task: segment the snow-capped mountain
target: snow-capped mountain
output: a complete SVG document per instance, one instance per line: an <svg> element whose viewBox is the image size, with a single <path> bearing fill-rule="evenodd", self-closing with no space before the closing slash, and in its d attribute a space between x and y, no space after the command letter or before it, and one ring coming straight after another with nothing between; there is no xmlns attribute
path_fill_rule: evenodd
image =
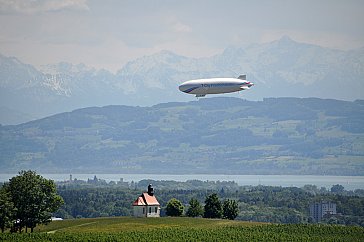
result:
<svg viewBox="0 0 364 242"><path fill-rule="evenodd" d="M149 106L162 102L194 100L193 96L180 93L177 88L179 83L186 80L197 78L237 76L241 74L247 74L249 80L256 84L253 89L239 94L229 94L238 97L257 100L267 97L291 96L296 97L315 97L351 100L364 98L364 48L347 51L331 49L309 44L299 43L287 37L283 37L279 40L264 44L256 44L244 47L228 47L220 54L206 58L191 58L178 55L168 51L162 51L152 55L139 58L126 64L115 74L105 70L98 70L90 68L83 64L74 65L69 63L63 63L43 66L38 70L31 65L25 64L13 57L7 57L0 55L0 94L1 106L37 117L43 116L87 106L99 106L112 104L141 105ZM12 114L2 113L0 117L0 123L7 124L6 120L14 120L5 117Z"/></svg>
<svg viewBox="0 0 364 242"><path fill-rule="evenodd" d="M257 100L267 97L285 96L330 98L347 100L362 99L364 95L364 53L362 49L347 51L336 50L308 44L296 42L287 37L283 37L282 39L265 44L253 45L244 48L228 47L220 54L207 58L198 59L182 57L167 51L163 51L154 55L141 58L127 64L117 74L119 80L129 82L130 92L137 92L142 89L163 90L163 96L168 98L175 97L175 87L184 80L208 77L226 77L237 76L243 73L247 74L249 80L257 85L250 91L241 93L243 97ZM157 101L168 101L161 99Z"/></svg>

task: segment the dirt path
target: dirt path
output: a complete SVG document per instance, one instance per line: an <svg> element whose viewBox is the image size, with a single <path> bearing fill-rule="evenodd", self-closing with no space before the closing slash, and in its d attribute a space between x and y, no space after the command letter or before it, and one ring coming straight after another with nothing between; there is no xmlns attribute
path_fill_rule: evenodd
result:
<svg viewBox="0 0 364 242"><path fill-rule="evenodd" d="M96 221L94 222L90 222L77 225L66 227L60 229L49 231L48 230L47 234L52 234L56 232L61 230L70 228L75 227L80 227L92 224L97 223Z"/></svg>

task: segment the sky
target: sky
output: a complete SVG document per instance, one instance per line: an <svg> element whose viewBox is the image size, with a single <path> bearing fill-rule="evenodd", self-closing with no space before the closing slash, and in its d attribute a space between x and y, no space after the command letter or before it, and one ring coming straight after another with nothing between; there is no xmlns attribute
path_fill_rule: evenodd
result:
<svg viewBox="0 0 364 242"><path fill-rule="evenodd" d="M184 56L195 57L205 57L220 53L229 46L244 46L255 43L264 43L276 40L286 35L296 41L314 44L330 48L346 50L364 47L364 1L356 0L230 0L118 0L0 0L0 54L7 56L15 56L23 62L37 66L65 61L75 64L82 63L98 69L102 68L115 72L128 62L142 56L150 55L162 50L168 50Z"/></svg>

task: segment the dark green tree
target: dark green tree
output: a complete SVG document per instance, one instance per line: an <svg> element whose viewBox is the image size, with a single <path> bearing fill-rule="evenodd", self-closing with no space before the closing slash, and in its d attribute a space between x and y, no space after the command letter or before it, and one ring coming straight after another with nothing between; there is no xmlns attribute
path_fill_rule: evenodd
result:
<svg viewBox="0 0 364 242"><path fill-rule="evenodd" d="M234 200L230 200L228 199L224 201L223 206L223 218L233 220L238 216L239 210L237 201Z"/></svg>
<svg viewBox="0 0 364 242"><path fill-rule="evenodd" d="M183 214L184 208L183 204L178 200L174 198L173 198L169 200L167 204L166 211L167 216L181 216Z"/></svg>
<svg viewBox="0 0 364 242"><path fill-rule="evenodd" d="M4 185L4 186L0 188L0 223L1 231L4 232L5 228L9 228L14 220L14 212L15 212L13 203L11 200L11 199L10 195L5 187L7 185Z"/></svg>
<svg viewBox="0 0 364 242"><path fill-rule="evenodd" d="M186 214L189 217L195 217L202 216L203 214L203 208L199 201L197 199L193 198L189 201L189 206L187 211Z"/></svg>
<svg viewBox="0 0 364 242"><path fill-rule="evenodd" d="M36 172L30 170L28 171L21 171L18 176L11 178L7 186L7 188L16 209L15 218L18 222L19 231L21 232L22 228L30 228L32 233L37 224L48 223L51 218L51 214L56 211L63 203L63 199L56 193L56 186L53 180L46 179L41 176L36 174Z"/></svg>
<svg viewBox="0 0 364 242"><path fill-rule="evenodd" d="M344 188L342 185L338 184L334 185L331 187L331 192L334 193L343 193L345 189Z"/></svg>
<svg viewBox="0 0 364 242"><path fill-rule="evenodd" d="M205 201L204 212L204 217L207 218L221 218L223 213L222 212L222 205L216 193L213 193L207 197Z"/></svg>

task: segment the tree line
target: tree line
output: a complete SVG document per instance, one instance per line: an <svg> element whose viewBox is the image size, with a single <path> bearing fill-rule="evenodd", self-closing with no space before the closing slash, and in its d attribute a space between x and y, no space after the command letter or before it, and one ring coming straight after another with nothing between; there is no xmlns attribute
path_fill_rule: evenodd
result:
<svg viewBox="0 0 364 242"><path fill-rule="evenodd" d="M45 179L31 171L23 171L0 188L0 221L1 229L11 228L12 231L33 230L36 225L50 221L51 215L63 218L86 218L116 216L131 216L133 211L131 204L143 191L144 185L149 183L158 184L155 188L155 194L161 205L161 215L178 216L182 215L195 217L236 219L250 221L281 223L306 223L310 222L308 210L310 204L317 201L330 201L336 203L338 215L323 219L325 223L364 225L364 190L346 191L342 185L334 185L331 189L319 188L313 185L307 185L301 188L293 187L247 186L239 186L233 182L203 182L199 181L177 182L144 180L137 183L115 182L108 183L95 178L87 182L63 182L56 185L53 181ZM175 200L179 202L177 206L177 215L169 211L168 205Z"/></svg>
<svg viewBox="0 0 364 242"><path fill-rule="evenodd" d="M222 202L220 200L217 194L214 193L206 197L204 208L197 199L193 198L189 201L189 205L185 216L192 217L216 218L220 218L234 220L238 216L239 210L237 201L228 199ZM171 198L168 202L166 206L166 216L182 216L185 208L181 201L175 198Z"/></svg>
<svg viewBox="0 0 364 242"><path fill-rule="evenodd" d="M59 193L66 202L54 215L65 218L113 216L131 216L133 212L131 204L136 199L149 183L155 184L155 195L161 205L161 215L166 215L166 205L173 198L179 200L185 208L184 212L187 217L191 200L195 199L204 207L207 197L215 192L222 201L229 200L237 201L239 212L236 219L250 221L281 223L310 223L309 207L311 203L322 201L330 201L337 204L337 220L326 221L330 223L364 225L364 190L346 191L342 185L334 185L331 189L319 188L313 185L307 185L301 188L293 187L249 186L241 186L231 183L219 183L190 181L185 184L181 182L159 181L147 180L136 183L123 184L101 185L81 184L77 187L73 182L68 185L64 183L57 188ZM196 190L189 184L197 184Z"/></svg>

